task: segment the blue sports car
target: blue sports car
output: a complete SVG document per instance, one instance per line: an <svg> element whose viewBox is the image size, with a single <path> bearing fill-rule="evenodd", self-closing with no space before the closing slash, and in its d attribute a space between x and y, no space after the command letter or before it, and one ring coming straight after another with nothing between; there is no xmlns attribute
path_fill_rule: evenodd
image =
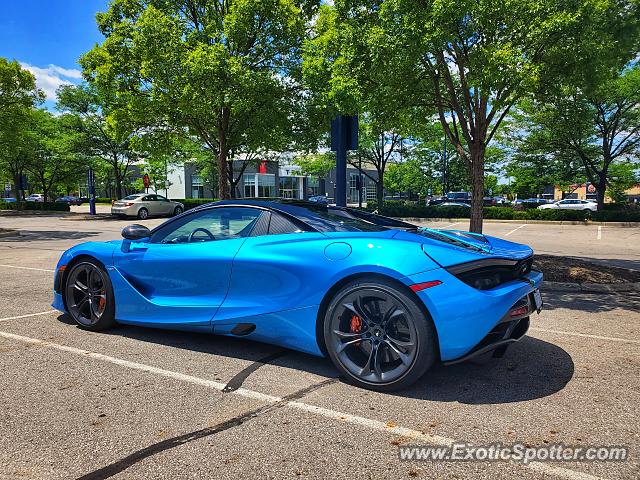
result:
<svg viewBox="0 0 640 480"><path fill-rule="evenodd" d="M345 379L360 386L383 391L403 388L418 380L435 362L456 363L493 350L496 357L527 333L530 315L543 307L539 289L543 274L532 269L532 250L526 246L470 232L429 229L363 211L308 202L232 200L207 204L181 214L152 230L142 225L130 225L122 231L123 240L79 244L63 254L56 268L53 306L71 316L83 328L96 331L122 324L197 331L250 338L321 356L328 356Z"/></svg>

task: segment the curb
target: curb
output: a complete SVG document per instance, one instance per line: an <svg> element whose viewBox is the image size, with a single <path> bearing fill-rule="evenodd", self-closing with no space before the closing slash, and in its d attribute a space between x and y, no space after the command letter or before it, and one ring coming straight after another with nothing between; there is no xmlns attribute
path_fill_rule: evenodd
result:
<svg viewBox="0 0 640 480"><path fill-rule="evenodd" d="M640 222L624 222L580 221L569 221L565 220L561 221L545 220L524 220L502 219L483 219L483 223L496 223L519 224L542 224L565 225L579 225L588 226L592 225L599 226L636 227L640 227ZM434 218L412 217L392 217L399 220L411 223L428 222L442 222L456 223L469 222L469 218Z"/></svg>
<svg viewBox="0 0 640 480"><path fill-rule="evenodd" d="M16 236L20 236L21 235L19 231L10 229L6 229L0 228L0 238Z"/></svg>
<svg viewBox="0 0 640 480"><path fill-rule="evenodd" d="M556 291L565 292L598 293L615 294L619 293L632 292L640 293L640 282L629 282L614 284L605 284L583 283L582 284L565 282L559 282L543 281L543 288L548 287Z"/></svg>

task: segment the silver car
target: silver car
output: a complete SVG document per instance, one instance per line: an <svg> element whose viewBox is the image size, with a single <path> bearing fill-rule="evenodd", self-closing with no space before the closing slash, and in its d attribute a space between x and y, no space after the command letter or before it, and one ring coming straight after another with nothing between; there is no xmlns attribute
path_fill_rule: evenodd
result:
<svg viewBox="0 0 640 480"><path fill-rule="evenodd" d="M557 202L538 206L538 209L565 209L587 211L597 211L597 203L592 201L575 199L565 199Z"/></svg>
<svg viewBox="0 0 640 480"><path fill-rule="evenodd" d="M131 195L115 202L112 206L111 213L116 216L132 216L141 219L145 219L151 216L171 216L178 215L184 211L184 204L169 200L161 195L140 193Z"/></svg>

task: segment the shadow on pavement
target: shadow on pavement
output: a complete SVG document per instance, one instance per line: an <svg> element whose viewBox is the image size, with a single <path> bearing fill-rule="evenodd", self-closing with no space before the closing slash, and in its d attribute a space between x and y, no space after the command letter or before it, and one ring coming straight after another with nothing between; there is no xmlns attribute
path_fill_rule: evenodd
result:
<svg viewBox="0 0 640 480"><path fill-rule="evenodd" d="M553 292L546 289L543 284L542 290L543 298L545 302L544 309L547 310L564 309L587 313L597 313L620 309L635 312L640 312L640 295L629 292L623 292L616 294L605 293L557 292Z"/></svg>
<svg viewBox="0 0 640 480"><path fill-rule="evenodd" d="M522 341L512 345L502 359L487 358L480 361L470 361L449 367L437 366L409 389L391 394L397 396L435 401L452 401L469 404L493 404L523 401L544 397L560 391L573 378L574 364L569 354L559 346L526 336ZM121 326L105 333L187 350L235 358L247 361L259 362L266 355L274 355L273 365L303 371L330 378L337 377L337 372L329 360L289 350L284 356L276 355L282 348L238 338L127 326ZM70 325L76 325L68 315L60 315L57 320Z"/></svg>
<svg viewBox="0 0 640 480"><path fill-rule="evenodd" d="M101 234L101 232L64 231L59 230L55 231L39 230L29 230L19 229L20 235L0 238L0 242L26 242L35 241L58 240L74 240L87 239Z"/></svg>

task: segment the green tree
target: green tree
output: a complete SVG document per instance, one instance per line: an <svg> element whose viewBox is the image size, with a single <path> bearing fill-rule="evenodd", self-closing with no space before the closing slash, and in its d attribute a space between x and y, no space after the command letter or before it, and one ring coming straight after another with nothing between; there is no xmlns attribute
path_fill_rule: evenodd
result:
<svg viewBox="0 0 640 480"><path fill-rule="evenodd" d="M85 156L88 160L95 159L108 165L113 175L115 193L118 198L122 198L124 190L122 185L126 182L129 168L140 159L136 146L140 144L140 138L144 133L145 126L133 111L117 101L116 92L90 84L75 85L64 85L58 89L58 99L57 108L61 111L74 116L77 120L75 127L79 134L75 144L76 153Z"/></svg>
<svg viewBox="0 0 640 480"><path fill-rule="evenodd" d="M618 161L637 163L640 159L640 66L625 68L620 74L614 74L595 85L565 85L552 95L546 96L543 101L523 102L522 108L528 114L528 135L525 139L523 149L536 152L570 167L578 161L584 177L595 186L598 209L603 209L606 189L610 186L610 169Z"/></svg>
<svg viewBox="0 0 640 480"><path fill-rule="evenodd" d="M28 173L32 185L36 185L46 200L53 200L52 196L66 179L77 177L76 173L80 164L78 156L73 153L73 147L76 140L76 135L68 124L74 120L67 115L56 117L46 110L40 109L31 109L32 119L28 135L25 168Z"/></svg>
<svg viewBox="0 0 640 480"><path fill-rule="evenodd" d="M145 1L113 0L107 12L97 15L98 28L106 38L104 42L82 57L81 62L87 76L99 84L118 84L120 90L132 95L130 102L136 110L147 108L159 114L168 123L179 128L188 128L190 134L198 136L216 160L218 191L221 198L230 198L228 163L231 152L286 149L292 141L297 104L302 100L302 91L299 84L300 48L307 24L313 16L317 1L271 0L149 0Z"/></svg>
<svg viewBox="0 0 640 480"><path fill-rule="evenodd" d="M305 175L317 177L324 177L328 175L335 166L336 161L334 153L329 152L321 153L302 155L294 158L293 163L299 167L302 174Z"/></svg>
<svg viewBox="0 0 640 480"><path fill-rule="evenodd" d="M638 6L636 1L598 0L567 1L559 0L506 0L499 2L484 0L335 0L336 28L343 43L336 56L328 60L338 65L333 71L334 98L340 99L344 92L354 91L356 100L365 91L383 100L390 114L406 107L424 111L424 118L431 118L435 111L450 142L468 166L472 182L472 206L470 231L482 231L482 209L487 148L514 104L525 95L541 91L562 77L591 69L599 69L598 62L628 60L635 52Z"/></svg>
<svg viewBox="0 0 640 480"><path fill-rule="evenodd" d="M0 57L0 173L4 173L12 179L16 198L21 198L20 191L20 179L25 171L25 165L27 158L26 151L28 140L28 134L31 118L31 110L44 100L44 93L36 88L35 79L31 73L21 68L17 61L9 61Z"/></svg>

